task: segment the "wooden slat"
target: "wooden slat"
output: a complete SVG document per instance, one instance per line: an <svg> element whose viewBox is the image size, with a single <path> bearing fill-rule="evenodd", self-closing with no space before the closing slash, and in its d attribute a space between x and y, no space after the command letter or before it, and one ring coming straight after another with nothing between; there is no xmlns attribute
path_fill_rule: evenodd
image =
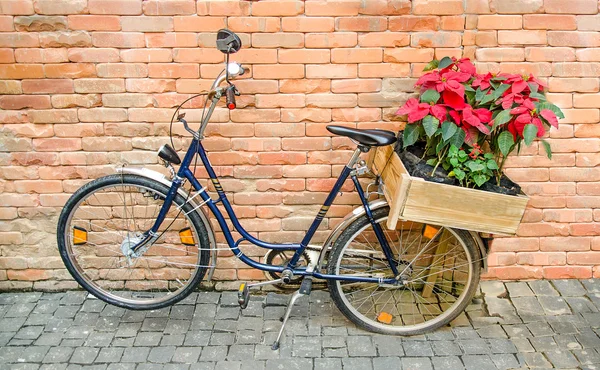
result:
<svg viewBox="0 0 600 370"><path fill-rule="evenodd" d="M436 249L432 262L428 271L429 276L428 276L424 287L422 293L422 297L426 298L430 297L432 293L439 274L442 268L442 264L440 263L445 256L448 246L451 234L444 228L440 237L440 241Z"/></svg>

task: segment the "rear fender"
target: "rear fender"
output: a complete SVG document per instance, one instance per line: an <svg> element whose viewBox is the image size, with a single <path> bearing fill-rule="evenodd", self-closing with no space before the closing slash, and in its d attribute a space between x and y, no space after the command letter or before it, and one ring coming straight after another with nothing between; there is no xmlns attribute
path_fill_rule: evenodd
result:
<svg viewBox="0 0 600 370"><path fill-rule="evenodd" d="M216 240L214 230L204 209L197 207L198 205L195 199L188 199L188 192L184 189L180 187L178 191L179 194L190 202L202 221L207 231L210 244L210 251L211 261L207 281L211 281L217 263ZM158 182L170 188L172 184L171 180L159 172L145 168L123 167L119 167L115 170L119 173L136 175L147 178Z"/></svg>

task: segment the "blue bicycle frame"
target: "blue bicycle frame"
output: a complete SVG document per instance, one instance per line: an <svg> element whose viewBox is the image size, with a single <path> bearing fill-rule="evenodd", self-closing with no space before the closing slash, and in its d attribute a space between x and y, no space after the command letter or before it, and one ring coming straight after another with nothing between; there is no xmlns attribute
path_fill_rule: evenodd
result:
<svg viewBox="0 0 600 370"><path fill-rule="evenodd" d="M147 240L156 235L161 224L165 218L180 187L186 178L203 200L216 218L223 232L228 245L234 254L242 261L248 265L260 270L280 273L288 268L294 275L302 276L309 275L320 279L393 284L399 282L394 278L386 278L366 277L323 274L318 271L307 271L305 267L295 268L302 254L307 247L345 181L350 175L368 218L372 225L379 243L394 275L398 276L398 272L394 258L380 225L374 220L366 198L358 179L352 168L356 162L361 151L357 148L352 158L342 171L333 187L302 241L298 244L275 244L262 241L249 234L241 225L210 163L200 140L195 137L192 141L168 192L163 205L153 226L147 234L146 242L142 241L133 250L137 250L147 243ZM278 250L292 250L296 252L286 266L278 266L260 263L247 256L238 248L242 241L247 241L262 248ZM213 200L195 177L189 167L196 153L198 154L218 195L218 199ZM226 223L225 217L217 206L221 202L235 229L242 237L235 241Z"/></svg>

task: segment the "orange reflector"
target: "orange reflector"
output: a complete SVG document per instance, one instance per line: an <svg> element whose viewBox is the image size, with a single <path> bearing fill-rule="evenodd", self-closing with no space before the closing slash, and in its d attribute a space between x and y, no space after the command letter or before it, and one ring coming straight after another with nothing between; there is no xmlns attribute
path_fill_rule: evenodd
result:
<svg viewBox="0 0 600 370"><path fill-rule="evenodd" d="M180 239L182 243L182 244L192 246L196 245L195 244L194 239L190 228L188 227L179 231Z"/></svg>
<svg viewBox="0 0 600 370"><path fill-rule="evenodd" d="M426 225L423 231L423 236L426 238L431 239L438 233L439 229L436 228L429 225Z"/></svg>
<svg viewBox="0 0 600 370"><path fill-rule="evenodd" d="M87 231L81 227L75 226L73 228L73 244L76 245L82 245L86 243L87 243Z"/></svg>
<svg viewBox="0 0 600 370"><path fill-rule="evenodd" d="M380 322L386 324L391 324L393 317L392 315L386 312L382 312L378 315L377 320Z"/></svg>

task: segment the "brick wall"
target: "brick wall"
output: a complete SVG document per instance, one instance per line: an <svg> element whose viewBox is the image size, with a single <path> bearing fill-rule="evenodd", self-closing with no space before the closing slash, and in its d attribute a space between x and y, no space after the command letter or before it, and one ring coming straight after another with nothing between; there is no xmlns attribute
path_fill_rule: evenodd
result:
<svg viewBox="0 0 600 370"><path fill-rule="evenodd" d="M415 79L429 59L450 56L474 58L480 71L534 73L548 83L551 100L563 108L566 118L549 136L555 159L546 160L535 143L510 161L508 173L532 199L517 237L496 239L490 252L488 277L502 279L600 277L600 115L600 20L598 0L422 0L304 1L86 0L1 0L0 9L0 289L31 288L47 289L72 286L57 254L54 232L58 211L71 192L90 179L114 172L115 165L124 162L160 170L154 150L167 141L168 123L175 105L194 93L205 90L220 71L223 55L214 48L216 30L226 26L241 35L245 48L232 58L249 66L252 72L237 84L243 95L238 100L239 110L217 109L205 143L212 159L246 227L269 241L298 241L352 150L348 140L330 136L324 127L330 123L397 130L402 125L393 113L410 96ZM356 203L356 196L346 192L331 209L317 238L322 239ZM245 269L224 251L216 277L225 280L259 278L255 271ZM192 101L187 110L191 122L200 116L199 102ZM175 140L177 149L182 150L182 139Z"/></svg>

